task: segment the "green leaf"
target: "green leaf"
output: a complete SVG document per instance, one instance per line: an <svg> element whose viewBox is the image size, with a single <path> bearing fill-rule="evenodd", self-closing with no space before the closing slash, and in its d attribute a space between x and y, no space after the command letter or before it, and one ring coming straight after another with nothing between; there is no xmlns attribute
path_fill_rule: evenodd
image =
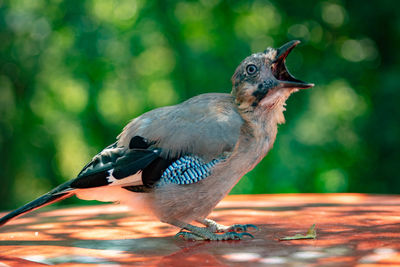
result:
<svg viewBox="0 0 400 267"><path fill-rule="evenodd" d="M317 234L316 233L315 224L313 224L309 229L305 235L297 234L293 236L289 236L283 237L278 240L282 241L292 240L309 239L316 239Z"/></svg>

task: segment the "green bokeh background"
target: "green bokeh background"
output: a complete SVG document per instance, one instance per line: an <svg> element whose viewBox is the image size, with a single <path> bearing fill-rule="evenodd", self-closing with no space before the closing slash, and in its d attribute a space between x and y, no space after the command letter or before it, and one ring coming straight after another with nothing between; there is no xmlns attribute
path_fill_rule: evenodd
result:
<svg viewBox="0 0 400 267"><path fill-rule="evenodd" d="M293 95L288 101L286 116L287 123L280 126L276 144L267 157L233 189L232 193L343 192L400 193L399 165L400 105L399 70L400 18L394 1L285 1L238 1L208 0L194 1L94 0L90 1L66 0L0 0L0 209L9 209L28 201L76 175L85 164L104 147L113 142L126 123L142 113L160 106L175 104L195 95L208 92L231 92L230 78L239 62L249 54L263 50L269 46L277 47L291 39L299 39L303 42L288 58L287 67L300 79L315 83L317 87Z"/></svg>

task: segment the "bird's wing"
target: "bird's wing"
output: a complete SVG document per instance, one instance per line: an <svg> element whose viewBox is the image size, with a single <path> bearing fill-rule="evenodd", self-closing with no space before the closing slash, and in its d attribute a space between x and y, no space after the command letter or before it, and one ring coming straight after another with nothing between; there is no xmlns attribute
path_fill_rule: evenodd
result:
<svg viewBox="0 0 400 267"><path fill-rule="evenodd" d="M205 94L193 98L179 105L157 109L144 114L127 125L119 137L118 145L129 146L130 140L136 136L140 136L152 143L152 147L160 149L160 156L143 170L142 179L144 185L150 187L159 182L158 185L167 183L184 184L195 183L207 177L212 171L213 166L228 157L233 150L237 143L243 123L243 119L239 114L231 96L226 94ZM129 186L125 188L133 191L142 191L143 187Z"/></svg>

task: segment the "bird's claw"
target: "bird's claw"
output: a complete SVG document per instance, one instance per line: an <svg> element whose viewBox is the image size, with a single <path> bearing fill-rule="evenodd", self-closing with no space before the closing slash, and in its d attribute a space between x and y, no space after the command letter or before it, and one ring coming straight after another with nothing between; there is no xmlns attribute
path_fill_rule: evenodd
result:
<svg viewBox="0 0 400 267"><path fill-rule="evenodd" d="M252 238L253 240L254 238L254 236L252 234L245 232L241 233L235 233L238 234L240 236L240 240L243 236L248 236Z"/></svg>

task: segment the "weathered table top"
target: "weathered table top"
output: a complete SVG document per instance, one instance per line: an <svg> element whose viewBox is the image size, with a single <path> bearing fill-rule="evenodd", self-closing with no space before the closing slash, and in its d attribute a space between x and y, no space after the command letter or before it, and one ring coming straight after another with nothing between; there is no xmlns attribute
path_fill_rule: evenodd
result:
<svg viewBox="0 0 400 267"><path fill-rule="evenodd" d="M248 195L230 196L220 203L210 217L222 224L247 223L256 224L260 229L252 232L255 238L240 241L200 242L189 242L174 238L177 228L158 222L147 216L129 213L126 207L115 205L88 206L37 211L13 221L0 229L0 266L30 266L53 265L63 266L128 265L185 266L356 266L379 266L400 265L400 196L349 194L284 194L280 195ZM305 232L315 222L318 238L307 240L279 241L279 238Z"/></svg>

